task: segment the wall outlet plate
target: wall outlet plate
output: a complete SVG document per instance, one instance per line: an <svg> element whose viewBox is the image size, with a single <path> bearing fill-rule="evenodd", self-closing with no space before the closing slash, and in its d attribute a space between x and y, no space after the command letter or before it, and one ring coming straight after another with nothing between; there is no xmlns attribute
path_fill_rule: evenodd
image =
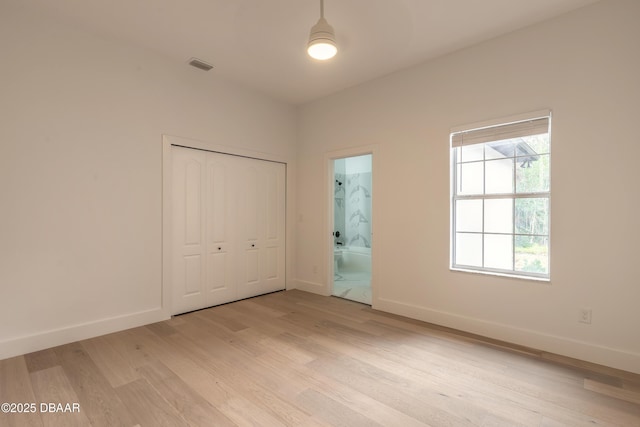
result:
<svg viewBox="0 0 640 427"><path fill-rule="evenodd" d="M587 324L591 324L592 322L592 309L590 308L581 308L579 312L579 322Z"/></svg>

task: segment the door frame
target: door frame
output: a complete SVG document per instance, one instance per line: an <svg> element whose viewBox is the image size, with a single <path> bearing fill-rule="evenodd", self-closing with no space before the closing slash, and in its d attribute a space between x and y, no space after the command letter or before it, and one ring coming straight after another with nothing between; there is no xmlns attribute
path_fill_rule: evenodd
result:
<svg viewBox="0 0 640 427"><path fill-rule="evenodd" d="M162 134L162 264L161 309L166 318L170 318L172 314L172 293L173 289L172 276L172 252L173 248L172 233L172 201L173 196L172 191L173 169L172 146L177 146L229 155L251 158L259 160L281 163L285 164L285 289L290 289L289 278L293 277L292 272L288 270L294 265L290 258L294 252L293 247L291 224L288 218L293 218L292 208L294 204L289 202L293 197L294 188L291 184L290 173L294 172L290 170L291 160L283 156L209 142Z"/></svg>
<svg viewBox="0 0 640 427"><path fill-rule="evenodd" d="M359 156L368 154L372 156L372 186L371 190L372 198L371 237L371 275L372 309L377 303L377 269L375 261L378 251L375 241L374 231L378 210L376 201L378 197L374 195L377 191L375 181L378 168L379 147L376 143L372 145L361 146L326 152L324 158L325 168L324 190L325 196L324 223L325 237L323 240L324 254L326 254L325 263L326 281L323 291L323 295L332 295L333 291L334 263L334 242L333 238L334 224L334 161L339 159Z"/></svg>

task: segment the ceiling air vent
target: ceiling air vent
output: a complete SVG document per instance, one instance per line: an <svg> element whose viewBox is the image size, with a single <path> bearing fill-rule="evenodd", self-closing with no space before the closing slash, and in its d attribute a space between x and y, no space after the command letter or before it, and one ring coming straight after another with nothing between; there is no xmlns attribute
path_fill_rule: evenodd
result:
<svg viewBox="0 0 640 427"><path fill-rule="evenodd" d="M194 67L202 70L207 71L212 70L213 66L199 59L195 58L191 58L188 63L190 65Z"/></svg>

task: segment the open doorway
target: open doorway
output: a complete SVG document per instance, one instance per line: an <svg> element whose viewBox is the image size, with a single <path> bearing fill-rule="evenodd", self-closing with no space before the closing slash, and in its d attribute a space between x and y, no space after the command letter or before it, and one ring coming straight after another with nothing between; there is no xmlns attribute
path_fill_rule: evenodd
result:
<svg viewBox="0 0 640 427"><path fill-rule="evenodd" d="M372 300L371 280L372 266L372 200L373 196L372 179L372 154L366 154L358 156L334 159L333 166L333 278L332 295L370 305Z"/></svg>

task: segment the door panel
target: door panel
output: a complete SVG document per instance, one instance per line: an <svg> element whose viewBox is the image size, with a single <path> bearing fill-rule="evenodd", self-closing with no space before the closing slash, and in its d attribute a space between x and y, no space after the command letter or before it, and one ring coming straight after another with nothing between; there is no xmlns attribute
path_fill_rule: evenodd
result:
<svg viewBox="0 0 640 427"><path fill-rule="evenodd" d="M202 164L198 161L192 158L188 162L185 168L184 175L184 204L185 226L185 234L184 243L192 245L200 245L201 241L201 216L202 212L201 205L201 198L202 194L201 190L202 172Z"/></svg>
<svg viewBox="0 0 640 427"><path fill-rule="evenodd" d="M255 166L247 165L246 159L242 159L243 167L241 170L244 176L240 177L239 182L241 186L239 194L243 202L239 213L246 232L244 238L248 241L257 241L259 238L258 234L260 215L259 209L261 192L257 191L260 184L259 175Z"/></svg>
<svg viewBox="0 0 640 427"><path fill-rule="evenodd" d="M173 181L172 185L173 197L173 235L173 313L192 310L198 307L204 297L204 288L203 239L202 216L203 212L202 193L202 185L204 178L204 159L198 151L179 148L175 148L172 153L173 163Z"/></svg>
<svg viewBox="0 0 640 427"><path fill-rule="evenodd" d="M209 187L207 212L208 214L208 241L212 244L225 242L228 240L226 235L227 227L227 221L230 209L227 191L227 182L228 168L224 163L219 161L213 156L208 156L207 162Z"/></svg>
<svg viewBox="0 0 640 427"><path fill-rule="evenodd" d="M255 249L251 249L246 251L246 283L249 285L254 285L258 284L259 280L259 251Z"/></svg>
<svg viewBox="0 0 640 427"><path fill-rule="evenodd" d="M183 296L189 296L200 293L202 288L202 276L201 272L202 268L201 257L200 255L183 256L184 266L184 288L182 292Z"/></svg>
<svg viewBox="0 0 640 427"><path fill-rule="evenodd" d="M240 272L239 293L240 297L249 297L285 288L284 271L284 247L285 197L284 186L285 166L281 164L268 162L259 162L253 163L248 159L243 159L244 165L238 169L243 173L239 180L241 198L238 215L248 227L240 229L240 239L246 250L243 254L245 270Z"/></svg>
<svg viewBox="0 0 640 427"><path fill-rule="evenodd" d="M278 246L267 247L266 251L265 274L265 279L270 280L277 279L278 275Z"/></svg>
<svg viewBox="0 0 640 427"><path fill-rule="evenodd" d="M279 201L278 188L278 178L276 170L271 170L267 172L265 179L266 189L266 235L267 239L273 240L278 238L279 225L278 222L279 214L278 205Z"/></svg>
<svg viewBox="0 0 640 427"><path fill-rule="evenodd" d="M262 292L271 292L284 289L285 285L285 207L286 209L285 178L286 174L285 165L279 164L274 164L265 178L267 187L266 214L266 238L264 244L263 285Z"/></svg>
<svg viewBox="0 0 640 427"><path fill-rule="evenodd" d="M215 153L203 152L206 156L207 176L206 198L207 202L206 217L206 224L208 264L206 282L207 297L203 306L211 306L225 303L237 299L237 295L233 271L236 258L234 223L235 201L236 199L233 186L234 177L233 157Z"/></svg>
<svg viewBox="0 0 640 427"><path fill-rule="evenodd" d="M209 291L212 292L223 289L229 286L227 279L227 271L228 257L226 253L222 252L210 254L207 265L208 267Z"/></svg>

